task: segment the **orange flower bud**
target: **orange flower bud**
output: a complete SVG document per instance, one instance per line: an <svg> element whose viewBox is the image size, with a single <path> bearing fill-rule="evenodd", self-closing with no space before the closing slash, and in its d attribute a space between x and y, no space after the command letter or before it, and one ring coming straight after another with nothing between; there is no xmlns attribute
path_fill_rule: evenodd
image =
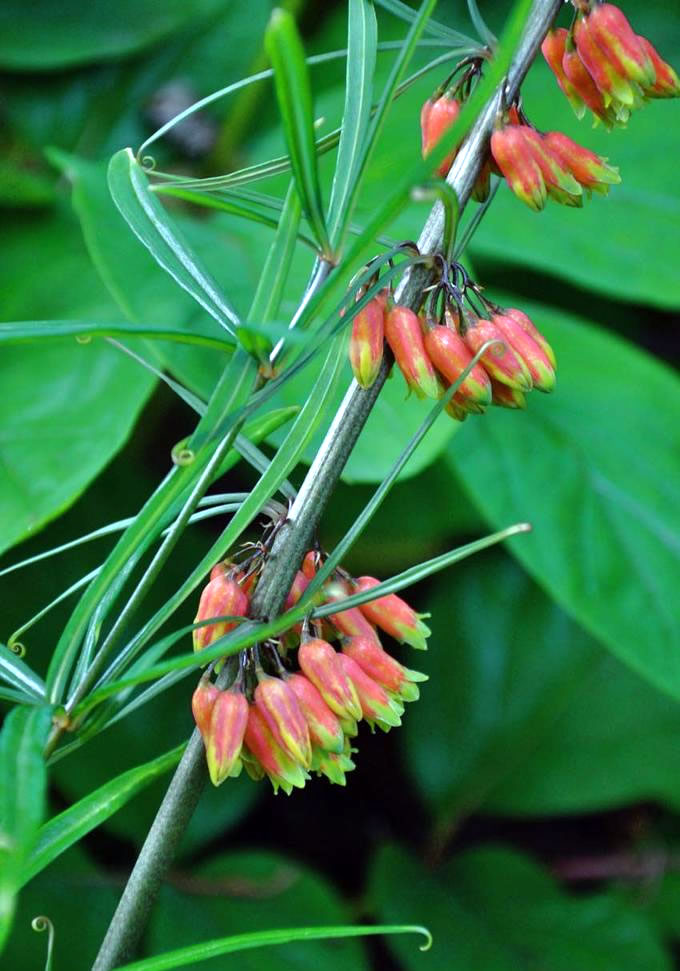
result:
<svg viewBox="0 0 680 971"><path fill-rule="evenodd" d="M574 26L574 37L578 54L581 60L600 91L614 101L620 103L629 109L635 107L639 102L639 97L632 85L617 69L614 64L598 44L591 28L591 16L578 18Z"/></svg>
<svg viewBox="0 0 680 971"><path fill-rule="evenodd" d="M568 168L577 180L586 188L606 194L611 184L618 184L621 180L617 169L608 165L604 159L575 142L560 132L548 132L544 137L544 142L554 156L560 159L564 166Z"/></svg>
<svg viewBox="0 0 680 971"><path fill-rule="evenodd" d="M346 677L337 659L337 653L329 643L315 637L302 643L298 651L298 662L302 671L315 686L330 709L342 719L346 718L360 720L362 712L359 701L353 687Z"/></svg>
<svg viewBox="0 0 680 971"><path fill-rule="evenodd" d="M418 316L409 308L395 305L385 316L385 337L409 388L420 398L425 396L436 399L440 393L440 388L435 371L425 351L421 326Z"/></svg>
<svg viewBox="0 0 680 971"><path fill-rule="evenodd" d="M293 761L277 743L259 708L255 705L249 705L244 742L250 754L250 760L244 753L244 762L250 775L250 763L255 761L269 777L276 792L280 786L289 795L293 787L302 788L309 777L302 767Z"/></svg>
<svg viewBox="0 0 680 971"><path fill-rule="evenodd" d="M559 156L551 152L549 146L538 132L527 126L523 126L519 129L525 139L532 155L538 165L546 185L548 195L562 204L578 207L582 206L582 190L581 186L561 160Z"/></svg>
<svg viewBox="0 0 680 971"><path fill-rule="evenodd" d="M610 127L616 122L616 115L606 104L602 93L589 73L579 56L575 48L566 48L562 60L562 67L565 75L577 94L590 109L594 115Z"/></svg>
<svg viewBox="0 0 680 971"><path fill-rule="evenodd" d="M214 684L202 678L196 688L192 697L192 713L197 727L205 743L209 733L210 723L213 708L220 691Z"/></svg>
<svg viewBox="0 0 680 971"><path fill-rule="evenodd" d="M427 354L435 367L449 385L454 383L460 376L462 372L471 362L473 357L465 343L458 333L450 327L435 325L425 332L424 343ZM484 407L490 404L491 395L489 379L483 367L477 362L455 393L453 400L462 405L470 402Z"/></svg>
<svg viewBox="0 0 680 971"><path fill-rule="evenodd" d="M620 76L644 86L652 85L657 81L654 65L646 50L640 43L625 15L617 6L608 3L594 5L588 17L588 31L597 45L614 67Z"/></svg>
<svg viewBox="0 0 680 971"><path fill-rule="evenodd" d="M201 595L195 622L219 616L246 617L249 606L249 598L236 580L226 574L218 572L205 587ZM197 628L193 632L193 640L194 652L203 649L225 634L238 626L238 621L222 621L218 623Z"/></svg>
<svg viewBox="0 0 680 971"><path fill-rule="evenodd" d="M255 702L279 746L296 762L308 769L311 763L311 744L307 722L293 689L287 682L275 677L261 674L254 695Z"/></svg>
<svg viewBox="0 0 680 971"><path fill-rule="evenodd" d="M393 658L379 646L364 638L356 637L348 640L343 646L342 652L358 664L366 674L388 691L401 695L407 683L413 684L427 680L427 675L406 668Z"/></svg>
<svg viewBox="0 0 680 971"><path fill-rule="evenodd" d="M544 208L547 195L546 187L540 169L519 129L524 126L509 125L494 132L491 137L491 149L494 159L513 192L533 210L538 211Z"/></svg>
<svg viewBox="0 0 680 971"><path fill-rule="evenodd" d="M307 578L310 582L316 575L319 563L320 555L317 550L310 550L305 555L302 565L302 571Z"/></svg>
<svg viewBox="0 0 680 971"><path fill-rule="evenodd" d="M476 354L488 340L502 341L485 350L480 360L490 377L521 391L530 391L532 387L532 378L525 364L506 342L503 335L492 321L481 318L476 318L467 311L464 315L466 328L463 338L469 349Z"/></svg>
<svg viewBox="0 0 680 971"><path fill-rule="evenodd" d="M546 61L554 74L558 84L572 106L578 118L582 118L585 111L585 103L574 86L565 73L562 62L564 55L568 31L564 28L557 28L548 32L541 46L541 50Z"/></svg>
<svg viewBox="0 0 680 971"><path fill-rule="evenodd" d="M237 776L241 770L240 756L248 719L248 704L244 695L238 690L219 691L213 707L208 735L205 745L208 768L213 785L218 786L229 776Z"/></svg>
<svg viewBox="0 0 680 971"><path fill-rule="evenodd" d="M384 689L373 679L347 654L339 654L338 658L345 674L355 687L361 706L363 716L372 727L375 722L386 732L391 727L397 727L401 725L401 714L403 714L403 705L395 700L390 698Z"/></svg>
<svg viewBox="0 0 680 971"><path fill-rule="evenodd" d="M461 104L454 98L450 98L445 95L434 101L428 99L423 106L421 114L422 153L425 159L444 134L455 122L459 118ZM445 159L437 169L437 173L445 178L459 149L455 148Z"/></svg>
<svg viewBox="0 0 680 971"><path fill-rule="evenodd" d="M350 342L349 357L354 376L360 386L365 389L370 388L374 382L380 369L383 356L384 328L384 299L377 297L370 301L354 316Z"/></svg>
<svg viewBox="0 0 680 971"><path fill-rule="evenodd" d="M300 673L294 673L287 679L287 683L296 696L299 705L304 715L308 725L310 739L313 746L326 751L341 753L344 747L344 734L338 718L331 710L313 683L304 675Z"/></svg>
<svg viewBox="0 0 680 971"><path fill-rule="evenodd" d="M407 643L415 649L427 650L426 641L431 632L419 614L414 611L404 600L395 594L388 594L361 605L359 609L369 621L403 644ZM379 585L380 581L371 576L363 576L354 581L358 592L367 591Z"/></svg>
<svg viewBox="0 0 680 971"><path fill-rule="evenodd" d="M527 314L520 310L515 308L508 308L503 311L504 315L512 318L518 326L536 342L545 354L554 370L556 367L556 358L553 350L551 346L539 330L535 326Z"/></svg>
<svg viewBox="0 0 680 971"><path fill-rule="evenodd" d="M524 393L516 389L492 379L492 402L494 405L511 409L526 409L526 398Z"/></svg>
<svg viewBox="0 0 680 971"><path fill-rule="evenodd" d="M517 322L513 317L502 314L492 315L492 321L511 347L526 365L531 376L534 388L546 392L552 391L555 386L555 372L548 357L539 345Z"/></svg>
<svg viewBox="0 0 680 971"><path fill-rule="evenodd" d="M359 635L371 638L380 644L378 635L375 629L358 607L352 607L331 615L328 618L332 625L342 634L346 636L355 636ZM326 586L327 602L341 600L350 595L346 586L334 580Z"/></svg>
<svg viewBox="0 0 680 971"><path fill-rule="evenodd" d="M659 98L680 97L680 79L674 69L660 57L655 48L647 38L638 35L638 40L654 66L656 79L654 84L643 86L644 93L650 97Z"/></svg>

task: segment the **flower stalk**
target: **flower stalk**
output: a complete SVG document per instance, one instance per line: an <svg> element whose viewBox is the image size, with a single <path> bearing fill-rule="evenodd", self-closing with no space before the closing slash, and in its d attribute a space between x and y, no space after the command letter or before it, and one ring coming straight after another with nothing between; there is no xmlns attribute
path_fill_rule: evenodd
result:
<svg viewBox="0 0 680 971"><path fill-rule="evenodd" d="M278 532L252 600L250 616L264 620L274 618L282 608L305 552L309 549L323 511L387 377L393 360L386 354L374 383L366 391L352 381L283 525ZM94 964L93 971L110 971L131 958L134 954L163 879L174 858L178 846L207 779L203 741L197 728L193 733L145 841ZM535 0L506 78L486 104L457 153L446 179L458 196L460 211L469 199L486 158L489 141L499 109L514 98L560 6L562 0ZM431 271L419 264L406 271L395 293L396 302L418 311L424 289L431 282ZM445 222L444 205L436 202L417 241L422 255L433 254L441 248ZM304 298L307 302L328 273L328 266L316 274ZM217 681L218 688L226 683L227 674L223 671Z"/></svg>

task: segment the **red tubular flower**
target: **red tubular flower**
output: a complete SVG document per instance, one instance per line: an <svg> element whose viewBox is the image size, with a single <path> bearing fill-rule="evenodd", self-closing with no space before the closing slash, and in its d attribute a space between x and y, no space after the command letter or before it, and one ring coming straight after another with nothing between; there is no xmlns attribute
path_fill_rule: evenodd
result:
<svg viewBox="0 0 680 971"><path fill-rule="evenodd" d="M300 570L298 570L288 594L285 602L284 609L289 610L297 604L310 582L310 579Z"/></svg>
<svg viewBox="0 0 680 971"><path fill-rule="evenodd" d="M403 714L403 705L391 698L381 686L373 679L347 654L339 654L338 658L346 676L354 686L360 702L363 716L372 727L375 722L386 732L391 727L397 727L401 725L401 714Z"/></svg>
<svg viewBox="0 0 680 971"><path fill-rule="evenodd" d="M434 369L425 350L421 325L418 317L409 307L395 306L385 314L385 337L409 388L420 398L427 396L436 399L440 393L440 386Z"/></svg>
<svg viewBox="0 0 680 971"><path fill-rule="evenodd" d="M544 208L547 196L546 187L540 169L517 125L509 125L494 132L491 137L491 151L494 159L513 192L533 210L538 211Z"/></svg>
<svg viewBox="0 0 680 971"><path fill-rule="evenodd" d="M252 769L253 761L268 775L276 792L280 786L289 795L293 787L302 788L309 777L302 767L291 759L278 744L262 714L256 705L250 705L244 739L248 752L244 752L244 763L249 774L254 773L255 777L259 776L258 768Z"/></svg>
<svg viewBox="0 0 680 971"><path fill-rule="evenodd" d="M674 69L662 59L650 41L646 37L638 36L638 40L654 66L656 79L654 84L643 86L644 93L649 97L656 98L667 98L680 96L680 79Z"/></svg>
<svg viewBox="0 0 680 971"><path fill-rule="evenodd" d="M389 594L363 604L359 608L369 621L403 644L407 643L416 649L427 650L426 641L431 632L421 618L403 599L394 594ZM363 576L354 581L358 592L363 592L378 586L381 581L369 576Z"/></svg>
<svg viewBox="0 0 680 971"><path fill-rule="evenodd" d="M377 631L358 607L352 607L331 615L328 618L333 627L346 636L366 636L380 643ZM346 585L337 581L332 582L326 585L327 602L340 601L350 595Z"/></svg>
<svg viewBox="0 0 680 971"><path fill-rule="evenodd" d="M213 707L206 748L206 758L212 784L218 787L227 777L239 775L241 768L240 756L248 719L248 704L244 695L238 690L219 691Z"/></svg>
<svg viewBox="0 0 680 971"><path fill-rule="evenodd" d="M603 194L607 193L611 184L618 184L621 180L617 169L606 164L604 159L578 144L560 132L548 132L544 137L545 142L553 154L561 160L583 186Z"/></svg>
<svg viewBox="0 0 680 971"><path fill-rule="evenodd" d="M423 106L421 114L422 153L424 158L429 154L444 134L456 121L460 113L460 103L454 98L450 98L445 95L435 100L428 99ZM445 159L438 168L436 172L445 178L458 151L456 147Z"/></svg>
<svg viewBox="0 0 680 971"><path fill-rule="evenodd" d="M311 744L307 721L298 701L296 694L287 682L275 677L261 675L254 694L254 700L276 741L291 758L305 768L309 768L311 761Z"/></svg>
<svg viewBox="0 0 680 971"><path fill-rule="evenodd" d="M558 156L551 152L541 135L535 130L527 126L521 126L519 130L526 141L530 152L538 165L544 180L548 195L562 204L578 207L582 206L582 190L581 186Z"/></svg>
<svg viewBox="0 0 680 971"><path fill-rule="evenodd" d="M490 181L491 171L490 161L486 161L482 167L472 189L471 198L478 203L483 203L488 199L490 192L491 185Z"/></svg>
<svg viewBox="0 0 680 971"><path fill-rule="evenodd" d="M517 322L512 316L501 314L492 315L492 320L510 346L524 362L531 376L534 388L544 392L551 392L555 386L555 371L548 357L538 343Z"/></svg>
<svg viewBox="0 0 680 971"><path fill-rule="evenodd" d="M594 5L588 17L588 31L598 46L617 71L619 75L644 87L655 83L656 77L654 65L646 50L640 43L625 15L617 6L608 3Z"/></svg>
<svg viewBox="0 0 680 971"><path fill-rule="evenodd" d="M493 340L502 342L493 345L484 352L480 360L490 377L519 391L531 391L532 381L530 373L524 362L508 345L503 335L492 321L475 317L467 311L464 317L466 329L463 335L464 342L473 353L477 353L487 341Z"/></svg>
<svg viewBox="0 0 680 971"><path fill-rule="evenodd" d="M437 370L443 377L448 385L453 384L460 376L463 371L471 362L473 357L465 343L456 331L447 326L435 325L425 333L424 343L427 354ZM453 399L458 405L464 407L468 404L474 404L482 410L490 404L491 396L489 378L481 364L475 363L472 369L454 394Z"/></svg>
<svg viewBox="0 0 680 971"><path fill-rule="evenodd" d="M540 47L546 61L553 72L558 84L572 106L578 118L582 118L585 112L585 103L574 85L567 76L562 63L565 52L566 41L568 36L567 28L558 28L549 31Z"/></svg>
<svg viewBox="0 0 680 971"><path fill-rule="evenodd" d="M602 93L589 73L579 56L575 48L567 46L562 59L562 67L565 75L577 94L590 109L594 115L610 127L617 121L616 114L606 104Z"/></svg>
<svg viewBox="0 0 680 971"><path fill-rule="evenodd" d="M427 676L419 672L407 669L381 648L365 638L357 637L348 639L343 646L342 652L358 664L366 674L388 691L393 692L407 700L413 700L417 695L417 689L416 682L427 681Z"/></svg>
<svg viewBox="0 0 680 971"><path fill-rule="evenodd" d="M492 404L511 409L526 409L526 398L524 393L492 379Z"/></svg>
<svg viewBox="0 0 680 971"><path fill-rule="evenodd" d="M249 598L238 582L226 573L217 573L202 591L195 622L218 616L246 617L249 606ZM198 628L193 631L193 643L194 651L202 650L213 642L238 626L238 621L222 621L222 622Z"/></svg>
<svg viewBox="0 0 680 971"><path fill-rule="evenodd" d="M304 556L301 569L304 575L311 581L316 575L320 559L320 554L315 550L310 550Z"/></svg>
<svg viewBox="0 0 680 971"><path fill-rule="evenodd" d="M343 751L345 740L343 730L337 717L331 710L313 683L304 674L296 673L288 677L287 683L295 694L299 705L304 715L308 725L310 739L313 745L325 751L339 753Z"/></svg>
<svg viewBox="0 0 680 971"><path fill-rule="evenodd" d="M320 775L325 775L333 784L346 785L345 773L355 768L355 766L347 752L338 753L315 750L312 769Z"/></svg>
<svg viewBox="0 0 680 971"><path fill-rule="evenodd" d="M192 713L197 727L203 739L205 744L209 733L210 723L213 708L220 691L214 684L202 678L196 688L192 697Z"/></svg>
<svg viewBox="0 0 680 971"><path fill-rule="evenodd" d="M553 350L551 346L540 331L536 327L526 313L516 308L507 308L503 310L504 315L512 318L520 328L534 340L543 351L548 359L554 371L556 368L556 358Z"/></svg>
<svg viewBox="0 0 680 971"><path fill-rule="evenodd" d="M337 653L329 643L317 638L313 638L302 643L298 651L298 662L302 671L315 686L330 709L341 719L360 720L362 712L355 690L346 677L337 659Z"/></svg>
<svg viewBox="0 0 680 971"><path fill-rule="evenodd" d="M370 388L374 382L381 366L383 355L384 327L384 314L385 298L377 297L372 300L354 317L350 342L349 358L354 376L360 386L365 389Z"/></svg>
<svg viewBox="0 0 680 971"><path fill-rule="evenodd" d="M606 96L630 109L636 106L639 101L639 96L629 81L619 72L614 64L598 44L591 28L591 16L583 16L578 18L574 26L574 37L578 54L581 60L600 91Z"/></svg>

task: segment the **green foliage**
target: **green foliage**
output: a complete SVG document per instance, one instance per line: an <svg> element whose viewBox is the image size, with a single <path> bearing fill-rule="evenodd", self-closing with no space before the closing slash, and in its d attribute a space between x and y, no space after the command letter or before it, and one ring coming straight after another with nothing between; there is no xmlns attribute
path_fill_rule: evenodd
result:
<svg viewBox="0 0 680 971"><path fill-rule="evenodd" d="M435 942L431 954L421 955L403 946L398 939L390 943L406 968L466 971L483 967L489 971L513 971L533 966L568 971L576 967L604 971L618 971L623 967L639 967L654 971L668 971L672 966L648 920L633 910L615 891L569 899L543 870L525 857L505 849L491 848L468 851L432 873L396 847L387 846L377 858L373 875L372 894L380 914L395 920L405 913L426 918Z"/></svg>

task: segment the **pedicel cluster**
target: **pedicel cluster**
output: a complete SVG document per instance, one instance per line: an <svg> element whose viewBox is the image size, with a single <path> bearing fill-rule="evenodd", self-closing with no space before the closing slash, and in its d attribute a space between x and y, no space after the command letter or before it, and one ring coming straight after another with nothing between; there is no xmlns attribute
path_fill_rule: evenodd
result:
<svg viewBox="0 0 680 971"><path fill-rule="evenodd" d="M548 393L554 389L556 360L549 343L523 311L516 308L504 308L487 299L459 262L448 263L440 255L437 259L438 280L428 291L423 310L418 314L409 308L395 303L389 288L384 288L355 315L351 333L349 355L355 379L365 389L374 383L382 361L385 340L390 348L409 389L418 397L437 399L473 365L445 407L450 416L462 422L469 414L483 414L490 404L510 408L526 408L526 393L534 389ZM488 342L492 342L474 364L472 359Z"/></svg>
<svg viewBox="0 0 680 971"><path fill-rule="evenodd" d="M254 646L209 668L191 698L193 715L204 742L210 778L215 786L245 770L254 781L268 776L276 792L279 788L288 793L304 786L313 772L343 786L346 772L353 769L354 740L362 720L385 731L400 725L405 703L419 698L418 684L427 677L402 665L383 648L378 630L410 646L424 650L430 632L420 616L399 597L393 594L330 615L322 620L300 623L279 639ZM235 619L199 627L194 630L194 651L200 651L237 626L239 617L247 617L252 595L267 555L264 545L240 565L227 561L215 565L200 599L196 622L224 615ZM313 603L341 601L353 592L368 591L380 582L368 576L355 579L339 567L324 584L320 597ZM322 563L324 555L318 550L308 552L287 596L286 610L297 604ZM232 678L227 688L218 688L211 675L226 664Z"/></svg>

